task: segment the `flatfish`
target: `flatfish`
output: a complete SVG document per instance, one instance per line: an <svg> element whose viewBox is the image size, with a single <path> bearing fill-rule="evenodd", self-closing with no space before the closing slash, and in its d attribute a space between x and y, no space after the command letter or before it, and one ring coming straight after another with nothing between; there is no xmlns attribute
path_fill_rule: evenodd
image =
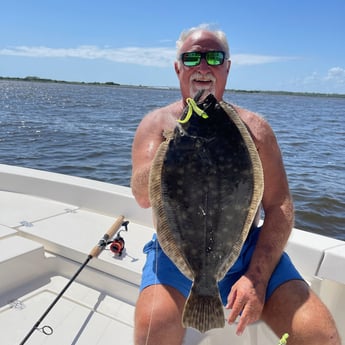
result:
<svg viewBox="0 0 345 345"><path fill-rule="evenodd" d="M185 304L182 319L183 326L196 328L203 333L210 329L225 327L225 317L217 283L235 262L250 229L261 201L263 192L263 174L260 160L254 143L248 130L233 106L222 101L218 102L211 93L198 105L194 99L187 99L187 106L174 130L169 133L158 149L151 168L149 185L151 205L157 222L157 237L162 248L183 274L193 281L191 290Z"/></svg>

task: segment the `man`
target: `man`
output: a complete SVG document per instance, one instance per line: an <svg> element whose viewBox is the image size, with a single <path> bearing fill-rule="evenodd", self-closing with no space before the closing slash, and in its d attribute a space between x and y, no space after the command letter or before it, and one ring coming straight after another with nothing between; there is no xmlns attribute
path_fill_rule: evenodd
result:
<svg viewBox="0 0 345 345"><path fill-rule="evenodd" d="M246 326L260 319L266 322L279 337L286 332L290 334L289 345L317 344L322 345L340 345L340 340L333 319L326 308L301 277L283 251L293 226L293 205L279 147L274 134L269 125L258 115L236 106L239 115L251 132L263 166L265 187L262 204L265 215L263 226L250 232L241 252L240 257L220 284L220 291L227 308L231 310L227 321L230 325L240 315L236 333L242 334ZM224 33L220 31L212 31L208 26L201 26L182 33L177 43L177 60L174 67L180 83L182 99L177 102L156 110L144 117L137 130L133 144L132 157L133 165L131 187L139 206L146 208L150 207L148 184L150 168L157 149L164 139L163 132L174 128L186 104L186 98L195 96L200 89L205 89L204 96L212 92L218 100L222 100L231 63L229 57L229 47ZM144 268L140 295L136 305L135 322L135 344L172 345L181 345L186 330L181 326L181 316L191 282L183 276L165 255L155 238L143 249L147 254L147 261Z"/></svg>

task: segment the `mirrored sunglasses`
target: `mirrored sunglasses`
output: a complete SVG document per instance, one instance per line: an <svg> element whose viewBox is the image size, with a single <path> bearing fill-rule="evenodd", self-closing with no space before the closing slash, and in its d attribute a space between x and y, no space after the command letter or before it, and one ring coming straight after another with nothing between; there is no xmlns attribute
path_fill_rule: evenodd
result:
<svg viewBox="0 0 345 345"><path fill-rule="evenodd" d="M221 51L210 51L206 52L190 52L182 53L180 57L183 64L188 67L194 67L200 64L203 57L206 60L207 64L211 66L216 66L221 65L224 63L225 57L225 52Z"/></svg>

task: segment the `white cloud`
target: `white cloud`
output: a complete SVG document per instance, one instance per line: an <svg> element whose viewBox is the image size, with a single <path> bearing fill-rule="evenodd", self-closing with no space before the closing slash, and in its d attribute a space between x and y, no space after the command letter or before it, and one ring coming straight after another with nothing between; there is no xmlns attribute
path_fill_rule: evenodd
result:
<svg viewBox="0 0 345 345"><path fill-rule="evenodd" d="M146 48L136 47L131 47L117 48L90 46L85 45L74 48L53 48L42 46L19 46L11 48L0 49L0 55L46 58L67 58L96 59L104 59L121 63L128 63L147 66L166 67L171 67L176 55L175 48L157 47ZM231 59L233 65L254 65L267 64L294 59L293 57L276 56L249 54L232 54Z"/></svg>
<svg viewBox="0 0 345 345"><path fill-rule="evenodd" d="M0 49L0 55L19 56L43 58L66 58L97 59L104 59L116 62L138 64L140 65L161 67L170 66L175 56L175 50L167 48L146 48L130 47L114 49L110 48L100 48L96 46L81 46L74 48L53 48L41 46L35 47L19 46L9 49Z"/></svg>
<svg viewBox="0 0 345 345"><path fill-rule="evenodd" d="M324 80L345 85L345 69L344 69L340 67L333 67L328 70L326 77L324 77Z"/></svg>
<svg viewBox="0 0 345 345"><path fill-rule="evenodd" d="M308 91L313 92L335 93L339 93L341 94L345 93L345 69L340 67L333 67L328 69L328 70L324 75L319 72L314 72L304 77L295 79L291 84L292 84L299 89L301 88Z"/></svg>

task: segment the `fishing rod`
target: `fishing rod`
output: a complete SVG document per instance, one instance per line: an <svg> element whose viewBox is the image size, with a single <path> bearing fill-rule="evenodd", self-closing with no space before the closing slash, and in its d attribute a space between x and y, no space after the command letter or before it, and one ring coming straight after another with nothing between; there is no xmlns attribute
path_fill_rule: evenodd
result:
<svg viewBox="0 0 345 345"><path fill-rule="evenodd" d="M75 274L66 285L42 315L33 326L25 337L20 344L21 345L25 344L35 330L38 329L39 325L48 314L72 283L92 258L97 257L110 242L108 241L113 238L118 230L123 225L127 227L128 222L124 222L124 216L119 216L113 224L109 229L103 236L96 246L92 249L84 263L83 263ZM53 333L51 326L44 326L42 329L44 334L49 335ZM120 245L124 244L121 237ZM115 239L116 242L119 239Z"/></svg>

